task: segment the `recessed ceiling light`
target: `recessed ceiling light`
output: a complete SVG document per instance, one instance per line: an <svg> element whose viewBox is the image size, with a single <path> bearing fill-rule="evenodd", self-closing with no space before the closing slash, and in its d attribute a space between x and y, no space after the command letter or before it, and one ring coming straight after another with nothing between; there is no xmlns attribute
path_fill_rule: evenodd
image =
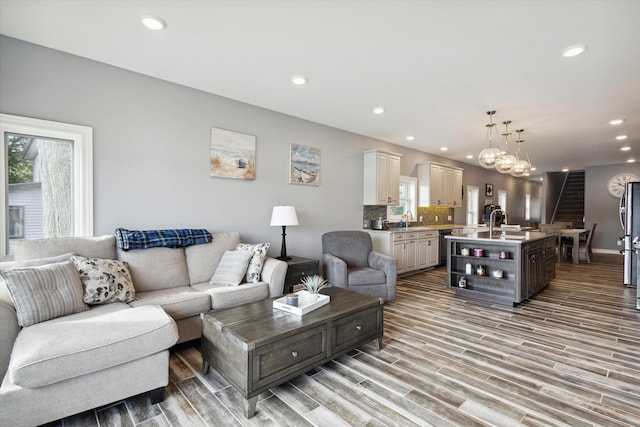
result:
<svg viewBox="0 0 640 427"><path fill-rule="evenodd" d="M407 135L405 139L408 141L413 141L415 140L415 136L409 135L408 137Z"/></svg>
<svg viewBox="0 0 640 427"><path fill-rule="evenodd" d="M624 121L624 119L613 119L609 121L609 124L614 125L618 125L623 123Z"/></svg>
<svg viewBox="0 0 640 427"><path fill-rule="evenodd" d="M536 169L537 168L532 166L530 169L531 171L535 171Z"/></svg>
<svg viewBox="0 0 640 427"><path fill-rule="evenodd" d="M303 85L307 83L307 78L301 75L293 75L291 78L292 83L296 85Z"/></svg>
<svg viewBox="0 0 640 427"><path fill-rule="evenodd" d="M530 177L530 173L525 173L524 176L528 177L529 175Z"/></svg>
<svg viewBox="0 0 640 427"><path fill-rule="evenodd" d="M543 181L545 179L541 177L541 178L538 179L541 181Z"/></svg>
<svg viewBox="0 0 640 427"><path fill-rule="evenodd" d="M629 146L624 146L619 149L622 151L628 151L632 148Z"/></svg>
<svg viewBox="0 0 640 427"><path fill-rule="evenodd" d="M564 172L568 172L570 170L568 168L564 168L560 171Z"/></svg>
<svg viewBox="0 0 640 427"><path fill-rule="evenodd" d="M385 111L383 107L374 107L372 110L374 114L383 114Z"/></svg>
<svg viewBox="0 0 640 427"><path fill-rule="evenodd" d="M628 138L628 136L626 135L619 135L614 138L617 140L624 140Z"/></svg>
<svg viewBox="0 0 640 427"><path fill-rule="evenodd" d="M465 157L468 159L472 159L474 156L471 154L470 154Z"/></svg>
<svg viewBox="0 0 640 427"><path fill-rule="evenodd" d="M570 46L569 46L562 50L562 56L567 57L573 57L581 54L587 49L587 45L585 44L578 44Z"/></svg>
<svg viewBox="0 0 640 427"><path fill-rule="evenodd" d="M441 146L440 151L446 151L449 149L446 147L442 147Z"/></svg>
<svg viewBox="0 0 640 427"><path fill-rule="evenodd" d="M627 163L634 163L635 161L635 159L629 159L628 158Z"/></svg>
<svg viewBox="0 0 640 427"><path fill-rule="evenodd" d="M141 18L142 23L148 28L154 30L162 30L166 28L167 24L165 20L159 17L150 15L146 15Z"/></svg>

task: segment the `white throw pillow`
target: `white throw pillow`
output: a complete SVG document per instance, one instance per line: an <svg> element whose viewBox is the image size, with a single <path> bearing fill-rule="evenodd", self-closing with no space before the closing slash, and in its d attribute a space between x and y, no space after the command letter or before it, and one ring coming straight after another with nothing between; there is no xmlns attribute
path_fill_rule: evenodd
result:
<svg viewBox="0 0 640 427"><path fill-rule="evenodd" d="M253 254L252 252L238 251L225 251L209 283L211 285L215 285L236 286L240 284L244 278L248 267L249 262Z"/></svg>
<svg viewBox="0 0 640 427"><path fill-rule="evenodd" d="M252 253L252 257L249 264L246 274L246 283L256 283L260 281L261 272L263 268L265 258L271 243L248 244L244 243L239 243L236 248L236 251L244 251Z"/></svg>
<svg viewBox="0 0 640 427"><path fill-rule="evenodd" d="M39 266L17 268L1 271L4 277L16 309L18 323L24 327L48 320L66 315L88 310L90 308L83 302L83 289L79 274L73 262L67 261Z"/></svg>
<svg viewBox="0 0 640 427"><path fill-rule="evenodd" d="M127 263L119 260L96 258L88 258L80 256L73 256L72 259L78 269L84 288L84 301L89 304L99 304L115 302L123 302L128 303L135 300L135 291Z"/></svg>

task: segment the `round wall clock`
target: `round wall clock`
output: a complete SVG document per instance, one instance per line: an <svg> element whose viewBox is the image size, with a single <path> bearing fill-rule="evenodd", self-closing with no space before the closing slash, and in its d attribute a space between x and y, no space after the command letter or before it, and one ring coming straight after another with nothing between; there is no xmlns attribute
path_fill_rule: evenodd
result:
<svg viewBox="0 0 640 427"><path fill-rule="evenodd" d="M622 197L625 188L625 184L628 182L640 181L638 177L632 174L628 173L623 173L612 176L607 182L607 191L609 195L613 197L618 198Z"/></svg>

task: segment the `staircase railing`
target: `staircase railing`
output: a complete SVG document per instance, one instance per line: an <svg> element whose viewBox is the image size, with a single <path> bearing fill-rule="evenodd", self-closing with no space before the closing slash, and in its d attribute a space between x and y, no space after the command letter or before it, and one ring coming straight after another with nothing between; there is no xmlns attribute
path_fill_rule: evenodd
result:
<svg viewBox="0 0 640 427"><path fill-rule="evenodd" d="M569 177L569 173L566 173L560 192L558 193L558 197L556 201L554 209L550 223L553 223L555 219L559 206L563 194Z"/></svg>

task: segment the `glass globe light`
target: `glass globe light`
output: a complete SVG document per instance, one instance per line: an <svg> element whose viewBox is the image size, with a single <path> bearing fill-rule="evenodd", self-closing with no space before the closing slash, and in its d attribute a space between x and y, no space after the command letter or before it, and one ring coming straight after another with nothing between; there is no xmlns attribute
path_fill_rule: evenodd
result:
<svg viewBox="0 0 640 427"><path fill-rule="evenodd" d="M530 170L530 165L528 164L530 163L525 160L518 160L514 165L512 170L510 174L515 177L520 177L522 176Z"/></svg>
<svg viewBox="0 0 640 427"><path fill-rule="evenodd" d="M495 110L491 110L486 112L489 117L489 122L486 126L486 138L487 148L483 149L480 153L478 157L479 164L486 168L491 168L495 167L495 162L502 154L500 149L492 147L492 142L494 135L497 136L497 132L495 128L496 124L494 124L492 120L493 116L496 112Z"/></svg>
<svg viewBox="0 0 640 427"><path fill-rule="evenodd" d="M495 167L496 160L501 156L501 150L495 147L490 147L482 150L478 156L478 160L481 165L486 168L491 168Z"/></svg>
<svg viewBox="0 0 640 427"><path fill-rule="evenodd" d="M496 170L502 173L510 173L512 170L517 160L514 155L506 154L498 158L495 165Z"/></svg>

